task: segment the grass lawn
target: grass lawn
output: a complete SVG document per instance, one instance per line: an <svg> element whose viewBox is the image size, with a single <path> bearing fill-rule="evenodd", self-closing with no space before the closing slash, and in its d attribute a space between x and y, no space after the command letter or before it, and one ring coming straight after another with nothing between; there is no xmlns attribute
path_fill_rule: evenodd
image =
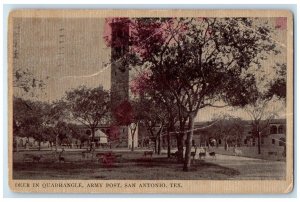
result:
<svg viewBox="0 0 300 202"><path fill-rule="evenodd" d="M175 159L171 160L167 159L166 155L154 155L153 158L147 157L143 157L143 152L139 151L133 152L125 151L113 152L123 156L116 159L113 165L109 166L95 160L87 159L82 159L81 155L81 151L66 151L63 155L66 161L65 163L59 163L50 153L50 151L28 151L22 152L14 153L13 166L13 179L20 179L81 179L83 180L88 179L119 180L133 180L137 179L144 180L215 180L238 179L257 179L262 175L262 179L280 179L284 174L282 167L281 162L277 162L278 172L274 174L271 169L275 170L273 162L261 161L253 161L245 160L245 162L238 159L234 160L224 159L220 158L216 160L209 159L203 160L195 160L189 172L182 172L182 164L178 164ZM23 162L23 153L43 154L44 158L39 163L28 161Z"/></svg>

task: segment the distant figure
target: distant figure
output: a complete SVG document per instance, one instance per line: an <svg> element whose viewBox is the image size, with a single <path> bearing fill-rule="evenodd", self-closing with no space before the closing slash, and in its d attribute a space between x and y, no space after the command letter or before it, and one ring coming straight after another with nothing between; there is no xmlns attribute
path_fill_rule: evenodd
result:
<svg viewBox="0 0 300 202"><path fill-rule="evenodd" d="M194 151L196 154L197 150L197 145L195 143L194 147Z"/></svg>
<svg viewBox="0 0 300 202"><path fill-rule="evenodd" d="M195 143L193 147L194 147L194 152L191 152L191 157L193 158L193 162L197 153L197 146Z"/></svg>
<svg viewBox="0 0 300 202"><path fill-rule="evenodd" d="M30 141L26 140L25 147L26 150L29 150L29 142Z"/></svg>
<svg viewBox="0 0 300 202"><path fill-rule="evenodd" d="M206 154L206 149L202 147L200 147L199 155L199 159L202 159L202 157L205 158Z"/></svg>

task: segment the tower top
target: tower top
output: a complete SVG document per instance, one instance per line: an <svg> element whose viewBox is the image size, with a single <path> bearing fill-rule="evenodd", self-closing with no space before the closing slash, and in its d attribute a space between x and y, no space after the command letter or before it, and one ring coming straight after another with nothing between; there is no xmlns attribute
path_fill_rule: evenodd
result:
<svg viewBox="0 0 300 202"><path fill-rule="evenodd" d="M126 18L117 18L112 21L113 22L111 26L112 31L111 36L111 62L112 60L111 69L111 90L112 108L116 107L121 103L129 99L129 69L128 65L126 61L126 55L129 50L129 24L127 23L128 19Z"/></svg>
<svg viewBox="0 0 300 202"><path fill-rule="evenodd" d="M128 47L129 41L129 25L128 21L130 21L126 18L115 18L117 19L113 19L111 25L112 33L111 44L112 48L123 47ZM124 51L124 53L119 54L119 56L123 56L124 55L126 51ZM115 59L119 57L114 56Z"/></svg>
<svg viewBox="0 0 300 202"><path fill-rule="evenodd" d="M124 17L121 17L117 18L113 18L112 17L111 24L121 24L119 23L129 24L130 21L129 18Z"/></svg>

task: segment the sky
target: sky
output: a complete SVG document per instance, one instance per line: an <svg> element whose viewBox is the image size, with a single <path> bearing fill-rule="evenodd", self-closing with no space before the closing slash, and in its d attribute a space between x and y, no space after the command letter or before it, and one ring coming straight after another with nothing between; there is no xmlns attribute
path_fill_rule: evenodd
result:
<svg viewBox="0 0 300 202"><path fill-rule="evenodd" d="M42 79L46 85L44 90L45 94L39 97L40 100L51 101L59 99L64 95L65 91L83 85L94 87L100 84L106 89L110 89L110 68L105 66L110 60L110 50L103 42L103 33L104 19L87 19L31 18L29 19L21 19L14 24L20 24L19 54L19 58L15 61L15 66L28 69L38 78Z"/></svg>
<svg viewBox="0 0 300 202"><path fill-rule="evenodd" d="M39 100L51 102L61 98L67 90L83 85L90 87L95 87L101 85L108 90L110 89L110 48L106 46L103 38L107 33L107 27L103 18L17 18L14 23L14 31L18 30L18 36L16 39L19 58L14 60L14 67L28 69L37 78L42 79L45 83L45 88L42 93L37 92ZM287 38L285 26L277 29L272 38L278 45L281 49L282 53L278 56L272 56L262 65L266 68L265 73L270 76L275 73L270 67L277 61L281 62L286 60L286 48ZM227 112L233 115L247 119L244 112L241 110L230 108L205 108L200 111L196 119L198 121L203 121L210 120L216 114ZM278 19L268 19L268 23L274 27L283 22ZM257 23L264 23L267 19L258 19ZM284 110L280 109L280 103L277 107L281 114L284 114ZM16 94L20 92L15 90Z"/></svg>

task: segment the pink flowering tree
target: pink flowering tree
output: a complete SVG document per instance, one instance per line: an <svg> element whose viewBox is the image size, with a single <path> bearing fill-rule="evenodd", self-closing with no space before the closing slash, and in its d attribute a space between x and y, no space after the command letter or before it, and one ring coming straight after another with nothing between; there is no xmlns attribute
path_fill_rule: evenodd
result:
<svg viewBox="0 0 300 202"><path fill-rule="evenodd" d="M136 146L134 142L136 132L138 125L142 118L142 114L144 106L141 105L141 103L134 100L130 100L132 101L124 101L119 104L115 109L113 113L114 113L115 123L115 125L120 126L120 125L127 126L129 127L132 142L131 143L131 150L134 151L135 146Z"/></svg>

